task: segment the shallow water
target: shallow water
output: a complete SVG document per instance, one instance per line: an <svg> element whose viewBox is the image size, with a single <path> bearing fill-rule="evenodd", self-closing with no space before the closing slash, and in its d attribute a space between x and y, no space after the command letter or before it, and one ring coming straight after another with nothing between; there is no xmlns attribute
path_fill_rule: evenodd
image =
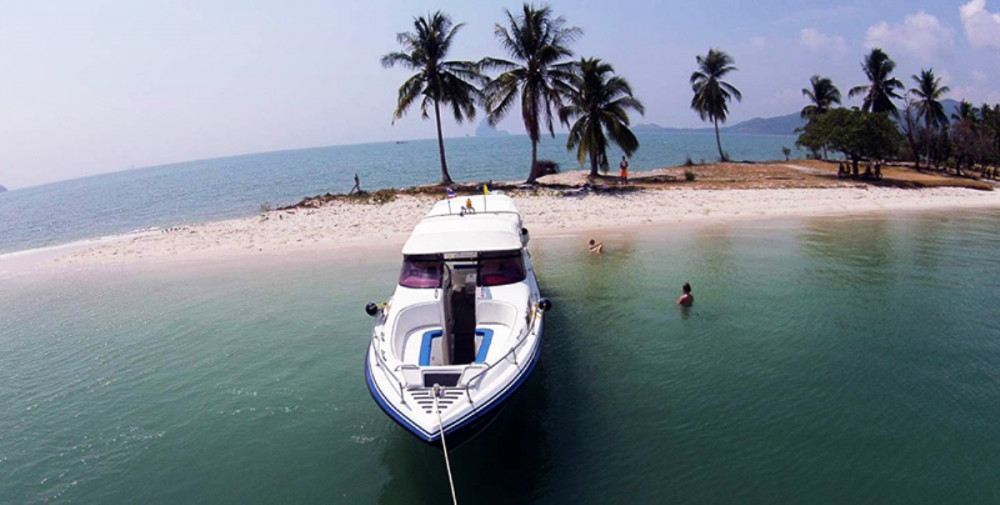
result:
<svg viewBox="0 0 1000 505"><path fill-rule="evenodd" d="M553 300L539 366L499 422L451 456L459 503L872 503L994 503L1000 496L1000 429L1000 327L994 313L1000 298L1000 212L752 222L607 234L603 256L589 255L583 237L533 238L531 247L543 292ZM384 416L365 391L362 362L372 321L361 310L365 301L384 299L395 281L397 254L385 251L361 256L266 260L249 264L82 270L60 278L6 279L0 293L0 503L448 503L450 497L441 453L425 447ZM695 306L684 311L673 304L685 280L694 286Z"/></svg>

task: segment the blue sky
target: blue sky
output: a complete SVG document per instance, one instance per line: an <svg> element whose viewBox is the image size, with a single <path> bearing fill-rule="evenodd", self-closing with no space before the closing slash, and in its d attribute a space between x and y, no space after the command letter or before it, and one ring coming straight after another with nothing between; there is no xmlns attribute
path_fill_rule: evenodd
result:
<svg viewBox="0 0 1000 505"><path fill-rule="evenodd" d="M413 17L440 9L464 25L450 56L457 60L503 55L493 35L494 24L503 20L503 9L519 10L521 3L484 1L375 0L353 4L324 1L154 1L132 2L81 0L57 2L3 2L0 17L0 184L15 188L129 168L226 155L339 144L434 137L433 122L421 120L417 108L391 126L397 89L409 74L403 69L382 69L379 56L398 49L394 34L411 29ZM743 91L744 102L731 105L731 122L790 113L806 105L800 91L813 73L831 77L845 95L850 87L865 82L859 63L870 47L883 47L898 64L895 76L911 87L911 75L932 67L952 89L949 98L1000 103L1000 0L819 1L761 0L756 2L586 0L547 2L570 25L584 29L584 36L572 47L578 56L602 57L631 82L638 98L646 104L646 115L632 120L671 126L702 126L690 105L689 77L695 66L695 56L715 47L732 54L739 69L729 80ZM476 125L445 123L446 137L470 134ZM516 110L500 127L517 134L524 131Z"/></svg>

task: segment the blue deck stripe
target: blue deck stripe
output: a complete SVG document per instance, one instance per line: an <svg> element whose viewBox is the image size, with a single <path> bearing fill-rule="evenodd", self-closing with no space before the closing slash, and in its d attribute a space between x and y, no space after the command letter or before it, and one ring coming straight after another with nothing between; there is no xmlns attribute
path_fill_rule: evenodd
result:
<svg viewBox="0 0 1000 505"><path fill-rule="evenodd" d="M442 330L429 330L422 335L420 351L418 362L418 366L430 366L430 361L432 350L433 339L442 337ZM475 333L482 338L474 362L479 363L485 362L494 332L490 329L477 329Z"/></svg>

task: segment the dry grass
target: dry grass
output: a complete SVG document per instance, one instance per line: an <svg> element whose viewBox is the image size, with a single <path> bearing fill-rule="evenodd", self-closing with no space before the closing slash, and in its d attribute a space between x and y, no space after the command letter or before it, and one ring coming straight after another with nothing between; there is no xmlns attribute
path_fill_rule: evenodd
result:
<svg viewBox="0 0 1000 505"><path fill-rule="evenodd" d="M758 189L852 187L868 185L910 188L933 187L959 187L983 190L991 190L996 186L989 182L931 172L923 172L900 166L887 166L883 168L883 178L879 180L860 178L841 178L837 176L838 163L815 160L793 160L753 163L740 163L736 162L662 168L632 173L629 182L629 186L662 188L677 187L700 189ZM539 182L552 186L578 186L587 181L585 171L572 171L542 178ZM601 176L594 183L615 187L619 185L618 176ZM694 173L694 181L687 181L684 173L689 170Z"/></svg>

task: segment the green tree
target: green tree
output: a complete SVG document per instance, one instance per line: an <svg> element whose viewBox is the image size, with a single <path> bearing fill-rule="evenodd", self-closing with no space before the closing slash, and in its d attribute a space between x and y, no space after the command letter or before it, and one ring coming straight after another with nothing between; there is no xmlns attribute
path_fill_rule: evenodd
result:
<svg viewBox="0 0 1000 505"><path fill-rule="evenodd" d="M544 121L550 134L554 137L553 114L563 104L559 89L568 77L568 67L560 64L561 60L571 57L572 53L568 46L583 33L579 28L566 26L563 17L554 17L549 7L536 7L525 3L521 15L517 16L505 9L507 25L495 24L494 34L510 56L519 63L495 58L485 58L479 63L484 68L497 70L501 73L486 85L485 92L489 124L495 125L504 118L520 97L521 116L532 146L531 161L527 183L534 183L539 175L537 164L537 146L540 139L541 125Z"/></svg>
<svg viewBox="0 0 1000 505"><path fill-rule="evenodd" d="M722 150L718 124L726 121L728 114L728 103L735 97L737 101L741 101L742 97L741 91L729 83L722 80L729 72L738 70L734 65L734 60L725 52L711 48L706 56L697 55L698 70L692 73L690 80L694 94L690 107L697 112L703 121L713 121L720 159L726 162L726 157Z"/></svg>
<svg viewBox="0 0 1000 505"><path fill-rule="evenodd" d="M861 66L870 84L856 86L850 90L848 96L864 95L862 110L876 113L887 112L898 117L898 110L892 99L902 98L896 91L904 88L904 84L897 79L890 77L897 64L880 48L875 48L866 56Z"/></svg>
<svg viewBox="0 0 1000 505"><path fill-rule="evenodd" d="M858 175L858 163L863 159L879 159L895 155L899 145L904 139L893 121L884 113L866 113L856 109L835 108L829 111L807 125L797 141L798 145L807 147L816 146L825 146L843 153L852 162L854 174Z"/></svg>
<svg viewBox="0 0 1000 505"><path fill-rule="evenodd" d="M804 107L799 115L805 119L812 119L830 110L833 104L841 104L841 94L830 78L813 75L810 80L810 88L802 88L802 94L808 98L812 103Z"/></svg>
<svg viewBox="0 0 1000 505"><path fill-rule="evenodd" d="M559 109L559 119L570 128L567 149L577 148L577 157L581 165L589 158L591 167L590 177L598 177L598 168L607 169L609 165L606 152L610 141L620 147L629 157L639 148L639 142L629 127L630 123L627 110L632 109L644 115L644 105L634 97L631 87L625 78L614 75L614 67L596 58L583 58L573 65L574 71L562 86L567 104ZM570 119L575 121L570 127Z"/></svg>
<svg viewBox="0 0 1000 505"><path fill-rule="evenodd" d="M476 111L475 104L482 99L478 85L484 85L487 80L480 72L476 64L469 61L445 61L457 31L465 24L454 25L447 15L438 11L426 17L414 17L414 31L399 33L396 41L403 46L403 51L389 53L381 57L382 66L388 68L398 65L418 72L406 80L399 89L397 106L393 116L393 123L404 115L409 107L421 97L421 114L423 119L428 119L428 108L433 107L436 124L443 185L451 184L452 180L447 167L441 123L440 105L450 106L455 120L461 122L466 119L474 119Z"/></svg>

